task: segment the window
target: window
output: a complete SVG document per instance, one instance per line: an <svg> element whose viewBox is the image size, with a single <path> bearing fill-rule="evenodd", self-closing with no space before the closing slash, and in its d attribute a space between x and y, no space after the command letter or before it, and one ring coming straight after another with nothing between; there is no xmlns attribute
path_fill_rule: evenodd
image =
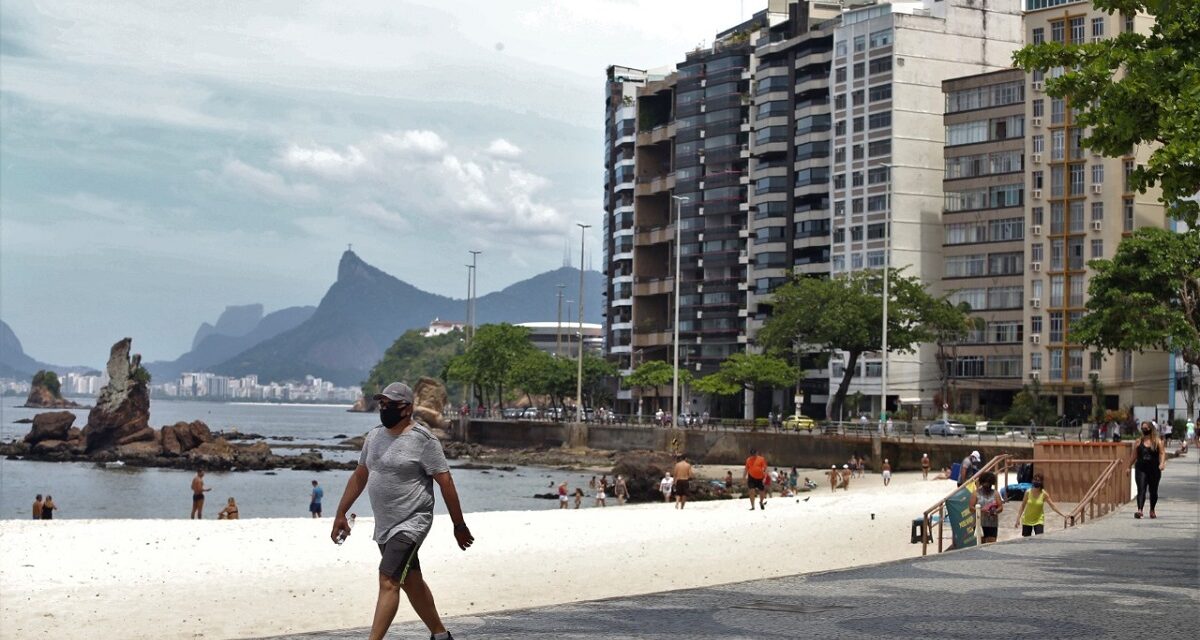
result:
<svg viewBox="0 0 1200 640"><path fill-rule="evenodd" d="M993 208L999 208L1020 206L1022 204L1023 186L1019 184L1015 185L1006 185L989 188L989 206Z"/></svg>
<svg viewBox="0 0 1200 640"><path fill-rule="evenodd" d="M867 203L867 210L873 212L884 211L889 207L887 202L888 198L886 195L868 196Z"/></svg>
<svg viewBox="0 0 1200 640"><path fill-rule="evenodd" d="M945 193L945 212L953 212L987 208L988 201L988 191L981 189L966 191L949 191Z"/></svg>
<svg viewBox="0 0 1200 640"><path fill-rule="evenodd" d="M835 109L845 109L846 105L846 96L843 94L835 97L834 101ZM842 131L844 134L844 129Z"/></svg>
<svg viewBox="0 0 1200 640"><path fill-rule="evenodd" d="M1134 208L1132 198L1123 198L1123 232L1132 232L1134 228Z"/></svg>
<svg viewBox="0 0 1200 640"><path fill-rule="evenodd" d="M1044 117L1044 100L1040 98L1032 101L1032 117L1037 118Z"/></svg>
<svg viewBox="0 0 1200 640"><path fill-rule="evenodd" d="M1091 253L1090 257L1093 259L1099 259L1104 257L1103 246L1103 239L1093 239L1091 242Z"/></svg>
<svg viewBox="0 0 1200 640"><path fill-rule="evenodd" d="M974 122L960 123L951 125L946 128L946 145L950 146L983 142L988 140L988 121L972 121Z"/></svg>
<svg viewBox="0 0 1200 640"><path fill-rule="evenodd" d="M863 213L864 207L864 202L862 198L855 198L852 202L852 214L859 214Z"/></svg>
<svg viewBox="0 0 1200 640"><path fill-rule="evenodd" d="M864 95L863 90L859 89L852 92L851 97L851 101L853 106L861 106L864 102L863 97Z"/></svg>
<svg viewBox="0 0 1200 640"><path fill-rule="evenodd" d="M1021 342L1023 338L1023 332L1020 322L1010 322L994 322L988 324L988 342L994 344L1017 343Z"/></svg>
<svg viewBox="0 0 1200 640"><path fill-rule="evenodd" d="M1050 171L1051 181L1051 196L1060 197L1064 195L1065 186L1064 183L1064 170L1062 166L1053 166Z"/></svg>
<svg viewBox="0 0 1200 640"><path fill-rule="evenodd" d="M847 51L847 46L845 41L838 41L835 46L835 54L840 57L846 55Z"/></svg>
<svg viewBox="0 0 1200 640"><path fill-rule="evenodd" d="M1125 160L1123 163L1123 190L1128 193L1132 191L1130 181L1134 168L1134 164L1132 160Z"/></svg>
<svg viewBox="0 0 1200 640"><path fill-rule="evenodd" d="M1082 237L1070 237L1067 242L1068 268L1071 270L1082 270L1084 266L1083 246L1084 240Z"/></svg>
<svg viewBox="0 0 1200 640"><path fill-rule="evenodd" d="M1103 354L1099 352L1092 352L1090 355L1089 369L1092 371L1098 371L1102 368L1103 360Z"/></svg>
<svg viewBox="0 0 1200 640"><path fill-rule="evenodd" d="M1099 40L1103 38L1105 34L1105 19L1102 17L1096 17L1091 20L1092 31L1091 35L1093 40Z"/></svg>
<svg viewBox="0 0 1200 640"><path fill-rule="evenodd" d="M1044 43L1045 39L1045 31L1043 27L1039 27L1032 30L1031 40L1033 44L1040 44Z"/></svg>
<svg viewBox="0 0 1200 640"><path fill-rule="evenodd" d="M945 257L945 267L944 269L945 277L949 278L958 277L976 277L985 275L985 256L980 254L976 255L956 256Z"/></svg>
<svg viewBox="0 0 1200 640"><path fill-rule="evenodd" d="M864 119L861 115L852 119L852 131L856 132L860 132L864 130Z"/></svg>
<svg viewBox="0 0 1200 640"><path fill-rule="evenodd" d="M892 43L892 33L891 29L886 29L870 33L869 44L871 48L885 46Z"/></svg>
<svg viewBox="0 0 1200 640"><path fill-rule="evenodd" d="M864 72L865 64L861 62L853 64L853 76L857 79L861 79L865 75Z"/></svg>
<svg viewBox="0 0 1200 640"><path fill-rule="evenodd" d="M846 67L838 67L835 71L835 82L840 83L845 82L847 78L847 71Z"/></svg>
<svg viewBox="0 0 1200 640"><path fill-rule="evenodd" d="M1051 160L1059 161L1064 159L1065 153L1065 132L1062 130L1057 130L1052 132L1051 137Z"/></svg>
<svg viewBox="0 0 1200 640"><path fill-rule="evenodd" d="M1129 33L1135 32L1134 31L1135 26L1134 21L1134 14L1123 14L1124 32ZM1129 370L1133 369L1130 365Z"/></svg>
<svg viewBox="0 0 1200 640"><path fill-rule="evenodd" d="M1031 297L1040 300L1043 296L1043 281L1040 279L1031 280ZM1038 320L1040 326L1040 316Z"/></svg>
<svg viewBox="0 0 1200 640"><path fill-rule="evenodd" d="M856 270L863 268L863 257L861 253L855 253L851 255L851 268Z"/></svg>
<svg viewBox="0 0 1200 640"><path fill-rule="evenodd" d="M1051 124L1063 124L1065 117L1065 102L1060 98L1051 98Z"/></svg>
<svg viewBox="0 0 1200 640"><path fill-rule="evenodd" d="M1030 371L1040 371L1042 368L1042 353L1038 352L1030 353Z"/></svg>
<svg viewBox="0 0 1200 640"><path fill-rule="evenodd" d="M1044 188L1044 175L1043 171L1034 171L1031 176L1033 189L1040 190Z"/></svg>
<svg viewBox="0 0 1200 640"><path fill-rule="evenodd" d="M891 84L881 84L869 88L869 100L873 102L892 99L892 88Z"/></svg>
<svg viewBox="0 0 1200 640"><path fill-rule="evenodd" d="M845 147L838 147L834 152L834 162L839 164L845 162L846 152Z"/></svg>
<svg viewBox="0 0 1200 640"><path fill-rule="evenodd" d="M1094 164L1092 167L1092 184L1102 184L1104 181L1104 165L1100 164Z"/></svg>
<svg viewBox="0 0 1200 640"><path fill-rule="evenodd" d="M1075 380L1083 380L1083 350L1078 348L1068 350L1068 379Z"/></svg>
<svg viewBox="0 0 1200 640"><path fill-rule="evenodd" d="M1030 245L1030 260L1034 262L1042 262L1044 259L1044 244L1039 242L1040 243L1034 243Z"/></svg>
<svg viewBox="0 0 1200 640"><path fill-rule="evenodd" d="M1062 378L1062 370L1063 364L1062 360L1063 352L1058 349L1049 351L1049 377L1056 380Z"/></svg>
<svg viewBox="0 0 1200 640"><path fill-rule="evenodd" d="M844 136L846 133L846 120L839 120L834 123L834 135L839 136Z"/></svg>
<svg viewBox="0 0 1200 640"><path fill-rule="evenodd" d="M1050 269L1053 271L1061 270L1063 266L1063 261L1065 244L1062 239L1052 239L1050 243Z"/></svg>
<svg viewBox="0 0 1200 640"><path fill-rule="evenodd" d="M883 268L885 261L885 252L881 250L867 252L867 268Z"/></svg>
<svg viewBox="0 0 1200 640"><path fill-rule="evenodd" d="M1018 309L1022 307L1023 286L1008 286L1006 287L992 287L987 290L988 299L987 304L987 309Z"/></svg>
<svg viewBox="0 0 1200 640"><path fill-rule="evenodd" d="M962 223L956 223L946 224L944 229L945 235L945 244L949 245L968 244L985 242L987 229L983 222L964 222Z"/></svg>
<svg viewBox="0 0 1200 640"><path fill-rule="evenodd" d="M993 220L989 222L989 240L993 242L1002 241L1020 240L1023 239L1024 218L1009 218L1007 219Z"/></svg>
<svg viewBox="0 0 1200 640"><path fill-rule="evenodd" d="M1065 43L1065 26L1064 21L1059 20L1057 21L1051 22L1051 41L1057 43Z"/></svg>
<svg viewBox="0 0 1200 640"><path fill-rule="evenodd" d="M1010 116L1005 118L998 118L990 121L990 140L1001 140L1010 138L1021 137L1023 133L1024 116Z"/></svg>
<svg viewBox="0 0 1200 640"><path fill-rule="evenodd" d="M860 160L864 158L864 148L862 144L856 144L852 146L852 160Z"/></svg>
<svg viewBox="0 0 1200 640"><path fill-rule="evenodd" d="M865 50L865 46L866 38L864 35L859 35L854 37L853 42L853 48L854 52L860 52Z"/></svg>
<svg viewBox="0 0 1200 640"><path fill-rule="evenodd" d="M980 377L984 376L984 360L983 356L960 356L951 362L953 377L967 378Z"/></svg>
<svg viewBox="0 0 1200 640"><path fill-rule="evenodd" d="M868 170L868 184L880 184L888 181L889 167L876 167Z"/></svg>
<svg viewBox="0 0 1200 640"><path fill-rule="evenodd" d="M867 228L867 240L878 240L886 238L887 223L870 223Z"/></svg>
<svg viewBox="0 0 1200 640"><path fill-rule="evenodd" d="M1074 163L1069 166L1070 172L1070 195L1075 196L1082 195L1085 190L1085 183L1086 167L1084 163Z"/></svg>
<svg viewBox="0 0 1200 640"><path fill-rule="evenodd" d="M1072 233L1081 233L1085 230L1084 211L1084 202L1080 200L1070 201L1069 216L1069 228Z"/></svg>
<svg viewBox="0 0 1200 640"><path fill-rule="evenodd" d="M845 174L838 174L833 177L833 187L836 189L844 189L846 184L845 179L846 178Z"/></svg>
<svg viewBox="0 0 1200 640"><path fill-rule="evenodd" d="M1030 319L1030 332L1034 334L1038 334L1042 333L1043 323L1043 317L1040 315L1033 315Z"/></svg>
<svg viewBox="0 0 1200 640"><path fill-rule="evenodd" d="M1091 205L1091 220L1094 222L1098 222L1103 220L1104 208L1104 202L1093 202Z"/></svg>
<svg viewBox="0 0 1200 640"><path fill-rule="evenodd" d="M1040 134L1032 136L1031 141L1032 148L1031 152L1035 154L1040 154L1044 153L1045 147L1045 139L1043 135Z"/></svg>
<svg viewBox="0 0 1200 640"><path fill-rule="evenodd" d="M872 59L869 63L867 71L871 74L884 73L892 70L892 58L889 56Z"/></svg>
<svg viewBox="0 0 1200 640"><path fill-rule="evenodd" d="M1051 204L1051 213L1050 234L1059 234L1063 233L1065 227L1064 222L1064 210L1062 202L1056 202Z"/></svg>
<svg viewBox="0 0 1200 640"><path fill-rule="evenodd" d="M886 139L882 140L869 142L868 155L873 157L891 154L891 139Z"/></svg>
<svg viewBox="0 0 1200 640"><path fill-rule="evenodd" d="M880 378L882 375L882 362L866 362L863 367L864 377L871 378Z"/></svg>
<svg viewBox="0 0 1200 640"><path fill-rule="evenodd" d="M1049 304L1053 307L1059 307L1063 306L1065 278L1061 275L1055 275L1050 277L1050 297Z"/></svg>
<svg viewBox="0 0 1200 640"><path fill-rule="evenodd" d="M1044 207L1033 207L1031 211L1031 224L1040 226L1044 224Z"/></svg>
<svg viewBox="0 0 1200 640"><path fill-rule="evenodd" d="M965 303L971 311L987 310L987 301L986 290L981 288L975 289L960 289L950 294L949 298L949 302L956 306Z"/></svg>
<svg viewBox="0 0 1200 640"><path fill-rule="evenodd" d="M989 266L988 271L989 275L1007 275L1023 273L1023 254L1019 252L991 254L988 257Z"/></svg>
<svg viewBox="0 0 1200 640"><path fill-rule="evenodd" d="M891 111L879 112L871 113L868 118L868 124L870 129L875 129L887 127L890 127L892 123L892 115Z"/></svg>
<svg viewBox="0 0 1200 640"><path fill-rule="evenodd" d="M1063 339L1063 312L1049 312L1049 343L1061 343Z"/></svg>
<svg viewBox="0 0 1200 640"><path fill-rule="evenodd" d="M1071 28L1071 42L1076 44L1084 42L1086 38L1085 23L1085 18L1081 16L1071 18L1070 24Z"/></svg>

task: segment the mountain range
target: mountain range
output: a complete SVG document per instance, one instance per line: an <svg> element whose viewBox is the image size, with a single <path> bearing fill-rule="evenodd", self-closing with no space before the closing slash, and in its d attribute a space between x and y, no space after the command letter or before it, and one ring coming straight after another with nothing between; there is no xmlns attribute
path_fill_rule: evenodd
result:
<svg viewBox="0 0 1200 640"><path fill-rule="evenodd" d="M93 368L80 366L58 366L37 361L25 353L19 339L8 324L0 319L0 378L30 379L38 370L51 370L60 373L89 373L95 371Z"/></svg>
<svg viewBox="0 0 1200 640"><path fill-rule="evenodd" d="M370 265L351 251L345 251L339 263L337 279L309 317L293 327L277 334L206 370L233 376L257 374L261 380L285 381L311 374L341 385L355 385L362 381L392 342L407 330L427 327L433 319L460 320L465 317L465 301L425 292ZM477 323L546 321L557 319L557 285L564 284L570 293L578 286L579 270L563 267L514 284L500 291L481 296L476 301ZM603 275L589 270L585 275L585 322L601 322Z"/></svg>

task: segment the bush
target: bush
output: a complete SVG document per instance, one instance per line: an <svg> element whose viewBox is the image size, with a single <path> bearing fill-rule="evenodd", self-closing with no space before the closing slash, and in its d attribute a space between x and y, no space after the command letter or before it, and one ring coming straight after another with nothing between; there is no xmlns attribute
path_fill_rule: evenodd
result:
<svg viewBox="0 0 1200 640"><path fill-rule="evenodd" d="M152 377L149 371L143 367L140 366L130 373L130 378L136 382L148 385L150 382Z"/></svg>
<svg viewBox="0 0 1200 640"><path fill-rule="evenodd" d="M45 388L55 397L60 397L61 384L59 379L55 372L44 370L39 370L34 376L31 383L34 386L41 386Z"/></svg>

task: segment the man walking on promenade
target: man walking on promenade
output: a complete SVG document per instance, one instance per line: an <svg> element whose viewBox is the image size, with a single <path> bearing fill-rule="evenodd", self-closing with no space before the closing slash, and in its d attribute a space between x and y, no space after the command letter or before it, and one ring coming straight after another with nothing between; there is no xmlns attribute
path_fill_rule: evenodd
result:
<svg viewBox="0 0 1200 640"><path fill-rule="evenodd" d="M365 487L375 515L374 539L382 556L379 568L379 592L369 639L383 640L398 608L400 590L404 591L413 609L429 629L433 640L453 640L440 619L431 591L423 579L418 551L433 523L433 482L438 484L454 527L453 532L460 549L466 550L475 541L464 521L458 496L441 444L427 426L413 419L413 392L406 384L395 382L374 397L379 404L381 424L369 432L363 446L358 466L350 477L336 512L331 537L337 543L351 534L346 514Z"/></svg>
<svg viewBox="0 0 1200 640"><path fill-rule="evenodd" d="M676 508L683 509L686 504L690 489L690 483L693 473L692 465L688 463L684 454L679 454L676 458L676 462L673 469L673 474L675 479L674 486L674 494L676 498Z"/></svg>
<svg viewBox="0 0 1200 640"><path fill-rule="evenodd" d="M310 503L309 509L313 519L320 518L322 514L322 508L323 488L319 487L317 480L312 480L312 487Z"/></svg>
<svg viewBox="0 0 1200 640"><path fill-rule="evenodd" d="M756 449L752 448L745 464L744 480L747 484L751 510L755 509L755 499L758 498L760 508L765 509L765 500L766 494L764 482L768 465L765 457L759 455Z"/></svg>
<svg viewBox="0 0 1200 640"><path fill-rule="evenodd" d="M202 519L202 511L205 499L204 493L212 490L204 486L204 472L201 468L191 482L191 488L193 493L192 500L192 507L190 519Z"/></svg>

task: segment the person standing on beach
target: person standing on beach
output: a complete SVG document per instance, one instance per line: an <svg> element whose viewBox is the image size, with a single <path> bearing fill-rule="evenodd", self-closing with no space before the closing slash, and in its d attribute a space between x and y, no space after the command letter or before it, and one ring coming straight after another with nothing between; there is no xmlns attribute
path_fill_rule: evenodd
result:
<svg viewBox="0 0 1200 640"><path fill-rule="evenodd" d="M843 465L843 471L842 469L840 488L848 491L849 482L852 477L852 471L847 465Z"/></svg>
<svg viewBox="0 0 1200 640"><path fill-rule="evenodd" d="M53 520L53 512L58 509L51 496L47 494L43 503L41 513L41 520Z"/></svg>
<svg viewBox="0 0 1200 640"><path fill-rule="evenodd" d="M309 508L312 518L320 518L322 514L322 508L323 488L320 487L317 480L312 480L312 488Z"/></svg>
<svg viewBox="0 0 1200 640"><path fill-rule="evenodd" d="M836 491L840 482L841 475L837 469L836 465L831 465L831 469L828 473L830 480L831 487L831 491Z"/></svg>
<svg viewBox="0 0 1200 640"><path fill-rule="evenodd" d="M584 495L583 489L581 487L577 487L574 494L574 508L578 510L581 506Z"/></svg>
<svg viewBox="0 0 1200 640"><path fill-rule="evenodd" d="M330 537L337 544L352 534L346 515L365 488L375 515L374 540L380 549L379 590L369 639L382 640L398 611L400 590L404 591L411 606L436 640L452 640L441 620L432 594L424 580L418 552L433 523L434 483L438 484L453 526L453 534L460 549L465 550L473 544L474 538L465 522L459 498L441 444L426 425L414 419L413 392L408 385L395 381L373 397L379 405L381 424L367 433L357 467L350 477L337 509Z"/></svg>
<svg viewBox="0 0 1200 640"><path fill-rule="evenodd" d="M674 485L674 492L676 499L676 508L682 509L685 507L690 490L690 483L693 473L692 465L686 461L686 455L678 454L673 470L675 480Z"/></svg>
<svg viewBox="0 0 1200 640"><path fill-rule="evenodd" d="M204 494L212 489L204 486L204 469L198 469L196 476L191 480L192 498L192 507L190 519L202 519L202 514L205 498Z"/></svg>
<svg viewBox="0 0 1200 640"><path fill-rule="evenodd" d="M559 503L559 510L568 509L569 496L568 495L568 486L565 480L558 485L557 491Z"/></svg>
<svg viewBox="0 0 1200 640"><path fill-rule="evenodd" d="M41 494L37 494L32 505L32 520L40 520L41 518L43 507L43 497Z"/></svg>
<svg viewBox="0 0 1200 640"><path fill-rule="evenodd" d="M766 491L764 482L768 465L766 458L758 454L757 449L751 448L750 454L745 463L744 480L747 484L750 503L750 510L754 510L756 496L758 499L760 508L765 509Z"/></svg>
<svg viewBox="0 0 1200 640"><path fill-rule="evenodd" d="M1134 449L1132 464L1134 469L1137 489L1137 510L1133 516L1138 519L1143 518L1143 510L1148 492L1150 501L1150 518L1157 518L1155 510L1158 498L1158 489L1162 472L1165 468L1166 456L1166 448L1156 432L1152 423L1144 421L1141 425L1141 435Z"/></svg>
<svg viewBox="0 0 1200 640"><path fill-rule="evenodd" d="M927 453L923 453L921 462L922 476L922 480L927 480L928 476L931 466L931 462L929 458Z"/></svg>
<svg viewBox="0 0 1200 640"><path fill-rule="evenodd" d="M622 475L618 475L615 482L614 488L614 492L619 504L624 505L628 497L628 491L626 481Z"/></svg>
<svg viewBox="0 0 1200 640"><path fill-rule="evenodd" d="M889 460L885 458L882 465L882 474L884 486L889 486L892 474L891 466Z"/></svg>

